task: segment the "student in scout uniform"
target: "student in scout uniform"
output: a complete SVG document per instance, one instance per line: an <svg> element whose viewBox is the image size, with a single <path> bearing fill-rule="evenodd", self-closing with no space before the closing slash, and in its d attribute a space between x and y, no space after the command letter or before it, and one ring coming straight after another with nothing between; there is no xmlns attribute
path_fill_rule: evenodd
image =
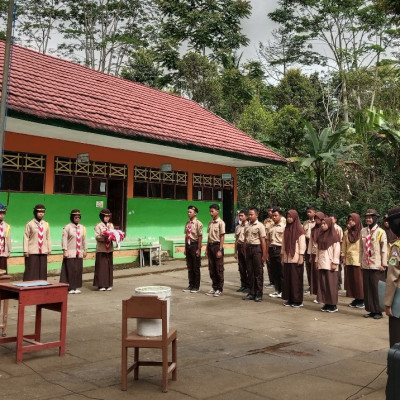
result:
<svg viewBox="0 0 400 400"><path fill-rule="evenodd" d="M0 203L0 270L4 270L6 273L8 272L7 261L10 255L11 247L11 238L10 225L5 222L4 220L7 210L6 206Z"/></svg>
<svg viewBox="0 0 400 400"><path fill-rule="evenodd" d="M365 308L364 302L363 281L362 268L361 270L359 253L361 229L363 228L360 216L356 213L352 213L348 216L347 225L347 229L344 233L341 252L342 263L345 271L345 288L347 297L354 297L354 300L349 305L349 307L362 309Z"/></svg>
<svg viewBox="0 0 400 400"><path fill-rule="evenodd" d="M389 247L398 239L397 235L390 229L389 221L387 220L388 214L386 214L383 223L383 228L387 236L387 242Z"/></svg>
<svg viewBox="0 0 400 400"><path fill-rule="evenodd" d="M333 220L335 230L338 235L341 246L342 245L343 239L343 229L337 224L338 218L336 214L335 213L331 213L327 215ZM342 267L341 263L339 263L338 276L338 286L339 290L341 290L343 281L342 280Z"/></svg>
<svg viewBox="0 0 400 400"><path fill-rule="evenodd" d="M397 240L393 244L390 249L388 259L388 269L385 294L384 299L386 314L389 318L389 332L390 348L396 343L400 342L400 318L393 317L392 306L396 291L400 286L400 211L400 207L396 207L389 210L386 219L390 226L391 231L397 236Z"/></svg>
<svg viewBox="0 0 400 400"><path fill-rule="evenodd" d="M244 233L245 239L245 249L249 288L249 293L243 297L243 300L253 300L261 303L263 295L263 264L266 260L267 256L266 242L265 240L266 234L264 225L258 221L258 211L255 207L248 211L249 223Z"/></svg>
<svg viewBox="0 0 400 400"><path fill-rule="evenodd" d="M272 205L268 205L267 208L268 217L263 221L265 228L266 234L267 236L270 228L274 223L273 219L272 218L272 213L274 208ZM273 275L271 269L270 263L268 259L266 262L269 282L265 287L265 288L269 289L274 287Z"/></svg>
<svg viewBox="0 0 400 400"><path fill-rule="evenodd" d="M212 289L207 292L206 295L217 297L222 295L224 283L224 251L223 247L224 243L225 227L225 223L219 216L219 204L212 204L209 208L212 219L209 223L207 228L208 240L206 251L206 255L208 258L208 264L209 272L212 283Z"/></svg>
<svg viewBox="0 0 400 400"><path fill-rule="evenodd" d="M79 209L73 209L70 214L70 223L63 228L62 238L63 260L60 278L60 283L69 283L69 294L78 294L82 292L78 289L82 287L83 259L86 257L87 251L86 228L80 224L81 218L81 214Z"/></svg>
<svg viewBox="0 0 400 400"><path fill-rule="evenodd" d="M247 215L246 211L240 209L238 212L239 223L235 229L235 240L234 257L238 262L238 269L240 277L240 282L241 284L237 292L249 292L249 285L247 269L246 263L245 248L245 231L248 226Z"/></svg>
<svg viewBox="0 0 400 400"><path fill-rule="evenodd" d="M382 315L379 303L378 290L378 284L379 280L385 281L385 272L387 265L387 239L386 234L383 229L379 227L377 223L379 215L377 211L373 209L368 209L365 215L365 220L367 227L364 227L361 231L360 254L360 260L363 271L363 284L365 309L369 312L363 316L366 318L382 319Z"/></svg>
<svg viewBox="0 0 400 400"><path fill-rule="evenodd" d="M291 306L295 308L303 307L303 285L304 263L304 254L306 250L306 245L305 232L300 222L298 214L296 210L289 210L286 215L286 225L282 242L281 257L281 262L283 266L283 277L282 298L286 301L282 304L285 306Z"/></svg>
<svg viewBox="0 0 400 400"><path fill-rule="evenodd" d="M315 217L316 209L312 206L307 206L306 211L308 218L303 224L303 228L305 232L306 244L305 263L308 285L308 289L303 293L307 294L310 293L311 280L311 255L308 251L308 247L312 228L315 226L315 222L314 217Z"/></svg>
<svg viewBox="0 0 400 400"><path fill-rule="evenodd" d="M43 218L45 214L45 205L39 204L34 207L33 213L35 218L26 224L24 233L23 248L25 260L25 269L23 277L23 281L40 280L47 280L47 257L51 250L51 242L49 226L48 222L44 221Z"/></svg>
<svg viewBox="0 0 400 400"><path fill-rule="evenodd" d="M271 297L277 297L281 298L282 286L283 274L283 270L281 262L281 251L283 235L285 225L282 220L282 211L278 208L274 208L273 211L272 216L274 223L269 229L267 236L267 259L270 263L273 279L275 288L275 292L268 295Z"/></svg>
<svg viewBox="0 0 400 400"><path fill-rule="evenodd" d="M201 254L203 231L203 225L197 218L198 210L196 206L190 205L188 207L188 213L189 221L186 222L184 233L185 233L185 249L186 263L188 271L188 276L189 286L182 291L186 292L197 293L199 290L201 277L200 273L201 261Z"/></svg>
<svg viewBox="0 0 400 400"><path fill-rule="evenodd" d="M321 230L316 241L317 243L317 250L315 262L318 270L318 289L317 300L324 303L324 304L320 311L333 313L338 311L337 305L338 301L338 270L340 259L340 239L335 229L334 224L331 218L328 217L321 220Z"/></svg>
<svg viewBox="0 0 400 400"><path fill-rule="evenodd" d="M311 230L310 239L307 251L310 255L311 268L310 285L310 293L318 296L318 271L315 260L316 260L317 246L317 239L320 233L321 229L321 221L325 218L325 214L321 212L316 212L314 218L315 222L314 226ZM319 298L313 300L313 302L319 304Z"/></svg>
<svg viewBox="0 0 400 400"><path fill-rule="evenodd" d="M103 235L103 232L114 228L112 223L110 221L112 215L109 209L103 209L99 215L101 222L95 226L96 250L95 270L93 286L97 286L99 291L112 290L113 282L113 252L114 250L112 241L108 241Z"/></svg>

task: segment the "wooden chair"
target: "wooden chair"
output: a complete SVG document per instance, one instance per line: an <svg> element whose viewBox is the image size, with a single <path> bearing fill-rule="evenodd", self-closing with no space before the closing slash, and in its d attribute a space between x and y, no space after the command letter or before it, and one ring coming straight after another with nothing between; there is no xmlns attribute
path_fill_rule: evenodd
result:
<svg viewBox="0 0 400 400"><path fill-rule="evenodd" d="M172 371L172 380L177 380L177 330L173 328L167 329L167 300L161 300L154 296L137 296L137 295L122 301L122 357L121 380L121 390L127 390L127 376L133 369L134 373L134 380L138 379L140 366L162 366L162 392L168 392L168 377ZM141 336L137 334L137 330L128 333L128 318L158 319L162 319L162 335L153 337L147 336ZM139 361L139 348L158 348L162 350L162 361ZM129 346L134 348L134 362L128 369L128 361L127 359ZM172 342L172 362L168 362L168 349Z"/></svg>

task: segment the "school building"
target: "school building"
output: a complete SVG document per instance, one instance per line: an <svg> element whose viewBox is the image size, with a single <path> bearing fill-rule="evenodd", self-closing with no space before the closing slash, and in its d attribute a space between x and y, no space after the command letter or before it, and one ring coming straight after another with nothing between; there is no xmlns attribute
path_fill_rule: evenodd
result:
<svg viewBox="0 0 400 400"><path fill-rule="evenodd" d="M115 253L115 264L135 261L140 247L150 243L159 243L175 257L183 256L183 229L187 216L187 206L194 203L199 209L199 218L206 227L209 220L208 206L213 203L218 203L228 231L232 233L236 200L236 168L286 163L285 159L193 101L87 68L77 64L17 46L13 46L0 199L8 208L6 220L11 226L13 251L9 264L9 272L23 272L22 240L25 225L32 217L34 204L43 203L46 207L45 220L49 221L53 247L48 269L59 269L61 260L61 235L63 226L69 223L70 209L79 208L82 214L82 224L86 225L90 253L95 249L94 226L99 220L99 210L109 208L112 212L114 226L127 232L120 251ZM3 68L4 42L0 42L0 68ZM94 254L89 254L84 266L94 265ZM232 238L226 241L232 248Z"/></svg>

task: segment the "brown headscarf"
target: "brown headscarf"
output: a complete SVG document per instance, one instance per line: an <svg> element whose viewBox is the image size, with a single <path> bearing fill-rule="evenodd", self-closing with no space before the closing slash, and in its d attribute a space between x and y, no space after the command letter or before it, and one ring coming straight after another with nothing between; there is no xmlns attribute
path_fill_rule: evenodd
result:
<svg viewBox="0 0 400 400"><path fill-rule="evenodd" d="M326 250L335 243L340 241L337 233L335 229L334 224L331 218L327 217L323 219L323 220L329 228L325 231L321 229L319 235L317 239L318 247L319 250Z"/></svg>
<svg viewBox="0 0 400 400"><path fill-rule="evenodd" d="M283 239L286 253L290 254L293 258L296 248L296 242L301 235L306 233L305 232L300 222L298 214L296 210L288 210L285 216L293 218L293 222L289 223L286 219L286 227L285 227Z"/></svg>
<svg viewBox="0 0 400 400"><path fill-rule="evenodd" d="M316 243L319 235L321 224L319 224L315 223L314 227L311 230L311 236L313 240L314 243ZM314 219L317 218L321 221L325 218L325 214L321 212L317 212L314 217Z"/></svg>
<svg viewBox="0 0 400 400"><path fill-rule="evenodd" d="M355 222L355 226L352 227L348 229L348 238L350 243L354 243L358 241L360 237L361 230L363 227L360 215L356 213L353 213L349 214L348 219L350 219L350 218Z"/></svg>

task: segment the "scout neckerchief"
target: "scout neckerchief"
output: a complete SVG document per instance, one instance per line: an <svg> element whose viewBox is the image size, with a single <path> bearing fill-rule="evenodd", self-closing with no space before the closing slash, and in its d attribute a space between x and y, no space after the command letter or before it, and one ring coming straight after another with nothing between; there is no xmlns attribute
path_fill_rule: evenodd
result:
<svg viewBox="0 0 400 400"><path fill-rule="evenodd" d="M4 226L2 222L0 225L0 254L3 254L5 250L5 232L3 228Z"/></svg>
<svg viewBox="0 0 400 400"><path fill-rule="evenodd" d="M44 234L43 236L44 230L44 226L39 221L38 228L38 244L39 252L41 255L42 251L43 242Z"/></svg>
<svg viewBox="0 0 400 400"><path fill-rule="evenodd" d="M366 257L367 265L370 265L371 249L370 251L371 243L371 238L373 234L378 227L378 225L375 225L375 226L372 230L368 227L367 226L368 233L366 237L366 245L365 243L366 249Z"/></svg>
<svg viewBox="0 0 400 400"><path fill-rule="evenodd" d="M191 243L191 233L193 225L193 222L191 221L189 221L187 225L187 244L190 245Z"/></svg>
<svg viewBox="0 0 400 400"><path fill-rule="evenodd" d="M81 246L81 233L79 225L78 224L76 231L76 257L78 257L80 256Z"/></svg>
<svg viewBox="0 0 400 400"><path fill-rule="evenodd" d="M110 241L108 238L106 238L105 243L105 247L107 251L110 249L111 242ZM109 228L109 224L107 223L106 225L105 223L106 226L107 231Z"/></svg>

